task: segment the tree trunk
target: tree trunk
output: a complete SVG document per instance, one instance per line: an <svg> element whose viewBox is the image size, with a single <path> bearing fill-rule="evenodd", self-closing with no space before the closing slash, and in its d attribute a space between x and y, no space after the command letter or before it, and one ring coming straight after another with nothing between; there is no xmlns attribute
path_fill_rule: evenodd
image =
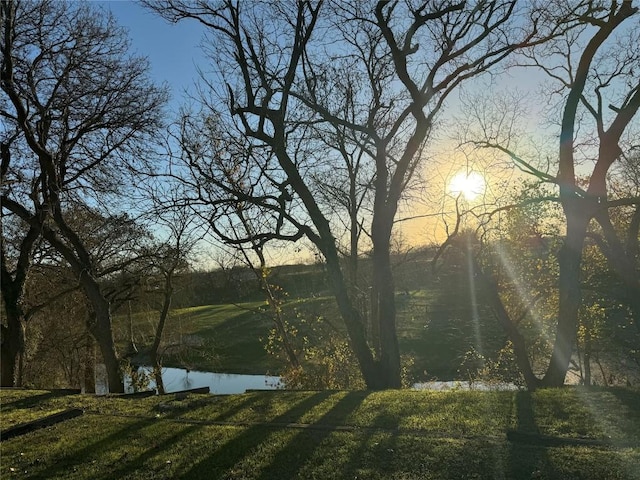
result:
<svg viewBox="0 0 640 480"><path fill-rule="evenodd" d="M88 326L89 330L95 339L100 350L106 368L108 383L108 391L111 393L124 393L124 384L120 367L115 347L112 330L112 322L109 302L103 296L97 284L89 275L85 274L80 279L83 288L90 301L91 306L93 310Z"/></svg>
<svg viewBox="0 0 640 480"><path fill-rule="evenodd" d="M133 326L133 322L131 305L131 301L129 299L128 304L127 320L128 326L128 330L129 344L127 350L127 357L131 357L139 352L135 343Z"/></svg>
<svg viewBox="0 0 640 480"><path fill-rule="evenodd" d="M5 309L7 321L7 325L2 327L1 364L1 386L8 387L21 386L22 382L20 365L24 354L25 342L25 336L24 315L22 309L17 301L7 301L8 297L5 294Z"/></svg>
<svg viewBox="0 0 640 480"><path fill-rule="evenodd" d="M157 390L158 395L163 395L166 393L163 381L162 374L162 367L156 359L153 364L153 372Z"/></svg>
<svg viewBox="0 0 640 480"><path fill-rule="evenodd" d="M83 367L84 369L83 374L83 393L95 393L95 345L93 342L93 337L88 335L85 353L85 361Z"/></svg>
<svg viewBox="0 0 640 480"><path fill-rule="evenodd" d="M172 280L173 272L165 272L165 282L163 303L155 333L154 340L149 353L151 365L153 369L153 373L155 380L158 394L164 394L165 392L162 376L162 367L158 353L163 334L164 329L171 305L173 291Z"/></svg>
<svg viewBox="0 0 640 480"><path fill-rule="evenodd" d="M528 390L533 391L539 387L540 381L535 375L530 363L526 346L525 340L515 324L511 319L500 297L496 282L485 274L475 258L472 258L473 273L479 277L479 282L486 286L490 305L499 323L507 334L512 344L518 368L523 377ZM467 251L467 255L472 255L472 252Z"/></svg>
<svg viewBox="0 0 640 480"><path fill-rule="evenodd" d="M584 385L589 386L592 384L591 365L591 358L592 346L590 330L591 329L587 328L585 334L584 359Z"/></svg>
<svg viewBox="0 0 640 480"><path fill-rule="evenodd" d="M565 212L567 220L567 235L558 255L559 271L559 304L555 343L550 363L542 381L542 386L549 387L558 387L563 386L570 363L573 348L576 342L578 314L581 303L580 277L581 273L582 251L588 224L591 217L588 206L576 198L565 203Z"/></svg>
<svg viewBox="0 0 640 480"><path fill-rule="evenodd" d="M22 386L22 376L25 348L25 324L26 318L22 303L24 294L25 285L31 265L34 247L40 235L39 225L30 225L29 229L20 244L18 260L13 274L9 271L4 242L4 238L0 238L0 287L6 315L7 325L2 327L0 353L0 386ZM2 148L3 162L8 162L9 149L7 145L3 143Z"/></svg>
<svg viewBox="0 0 640 480"><path fill-rule="evenodd" d="M19 314L13 313L9 313L10 309L7 305L7 325L2 325L2 342L0 350L1 355L0 382L1 386L8 387L21 386L21 376L19 370L20 362L24 352L24 324Z"/></svg>
<svg viewBox="0 0 640 480"><path fill-rule="evenodd" d="M381 390L389 387L387 386L378 364L374 359L366 338L366 330L361 315L354 307L349 297L347 288L340 267L337 252L331 246L324 251L330 283L341 315L345 323L347 330L350 345L358 361L367 388L371 390Z"/></svg>
<svg viewBox="0 0 640 480"><path fill-rule="evenodd" d="M381 373L384 378L385 388L401 388L401 372L400 357L396 329L396 318L395 291L390 256L390 243L391 231L373 236L374 249L373 254L373 268L374 290L377 294L378 305L377 314L373 319L378 325L380 352L379 360Z"/></svg>
<svg viewBox="0 0 640 480"><path fill-rule="evenodd" d="M152 349L149 356L151 365L153 369L153 374L156 385L157 391L159 395L164 395L165 391L164 385L162 377L162 366L159 357L157 353L157 349Z"/></svg>

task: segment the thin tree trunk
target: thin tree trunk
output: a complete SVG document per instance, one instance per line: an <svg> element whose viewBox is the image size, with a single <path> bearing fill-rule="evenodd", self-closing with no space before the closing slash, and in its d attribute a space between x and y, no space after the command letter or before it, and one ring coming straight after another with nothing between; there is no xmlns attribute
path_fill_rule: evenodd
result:
<svg viewBox="0 0 640 480"><path fill-rule="evenodd" d="M135 355L138 351L135 341L134 335L133 324L132 311L131 306L131 302L129 299L128 304L127 320L128 322L128 335L129 339L128 352L129 357Z"/></svg>
<svg viewBox="0 0 640 480"><path fill-rule="evenodd" d="M374 281L370 291L370 313L369 317L370 331L370 339L372 348L375 353L376 358L379 358L381 353L380 331L379 314L379 293L377 289L377 285Z"/></svg>
<svg viewBox="0 0 640 480"><path fill-rule="evenodd" d="M592 384L591 373L591 359L592 345L590 331L587 327L585 334L584 356L583 354L584 362L584 385L589 386Z"/></svg>
<svg viewBox="0 0 640 480"><path fill-rule="evenodd" d="M283 318L282 317L282 310L274 296L270 286L265 279L263 289L265 290L269 304L272 309L274 315L273 320L277 331L282 340L282 345L289 363L295 370L301 366L297 355L291 341L289 332L286 330Z"/></svg>
<svg viewBox="0 0 640 480"><path fill-rule="evenodd" d="M577 328L578 314L581 303L581 295L580 280L583 246L588 224L591 216L576 198L565 209L567 220L567 235L558 255L559 269L559 299L558 318L555 341L551 360L542 381L542 385L548 387L558 387L563 386L570 363L572 353L577 337Z"/></svg>
<svg viewBox="0 0 640 480"><path fill-rule="evenodd" d="M162 367L158 353L163 334L164 329L172 301L173 288L172 281L172 272L165 272L165 282L163 303L155 333L154 340L149 353L158 394L164 394L165 392L162 376Z"/></svg>
<svg viewBox="0 0 640 480"><path fill-rule="evenodd" d="M533 391L539 387L540 381L535 375L530 363L526 346L525 340L515 324L511 319L500 297L496 282L488 277L480 266L475 258L472 258L472 262L474 274L478 275L480 283L486 286L490 305L499 323L507 334L512 344L517 365L523 377L528 390ZM466 255L473 255L470 251Z"/></svg>
<svg viewBox="0 0 640 480"><path fill-rule="evenodd" d="M157 390L158 395L163 395L166 393L162 376L162 366L156 361L153 365L153 372Z"/></svg>
<svg viewBox="0 0 640 480"><path fill-rule="evenodd" d="M266 263L261 252L257 252L260 259L261 265L260 270L254 269L255 274L258 276L261 287L265 294L273 315L272 319L279 335L282 340L282 346L289 363L293 369L299 369L300 363L290 338L290 334L286 329L284 320L282 316L282 309L269 281L266 274Z"/></svg>

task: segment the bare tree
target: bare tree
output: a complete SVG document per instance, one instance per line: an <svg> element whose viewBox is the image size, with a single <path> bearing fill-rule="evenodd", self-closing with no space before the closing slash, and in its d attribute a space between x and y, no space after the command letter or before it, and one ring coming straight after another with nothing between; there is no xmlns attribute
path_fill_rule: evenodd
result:
<svg viewBox="0 0 640 480"><path fill-rule="evenodd" d="M638 278L632 243L625 245L611 224L610 210L623 205L638 205L638 198L609 199L608 176L616 162L625 155L624 147L640 103L640 85L635 71L640 67L638 49L628 48L639 41L637 23L635 27L629 26L638 10L631 1L611 2L586 1L549 12L546 22L556 22L574 17L580 27L541 47L525 51L523 65L540 69L554 82L551 98L562 94L562 112L559 125L560 141L557 165L559 174L553 175L539 169L505 144L496 143L495 139L485 139L480 145L497 149L509 155L520 168L546 182L557 184L566 222L566 234L559 255L559 300L556 335L551 361L542 379L533 381L532 385L559 386L564 383L576 339L581 296L580 280L584 242L590 231L590 224L594 219L602 229L604 239L600 242L605 253L625 284L632 310L638 312ZM629 230L631 236L638 235L632 220ZM588 172L586 180L582 180L579 170ZM607 107L606 94L611 102Z"/></svg>
<svg viewBox="0 0 640 480"><path fill-rule="evenodd" d="M155 235L160 237L160 243L151 254L149 258L150 269L147 273L147 282L153 282L153 292L161 297L158 303L159 311L152 344L148 350L149 360L152 367L156 385L159 393L164 394L164 385L162 377L162 356L161 345L166 324L169 318L176 286L175 279L189 268L189 258L193 253L197 243L202 235L198 231L193 212L176 198L176 192L170 187L159 185L153 191L151 195L154 205L146 215L153 221L158 231Z"/></svg>
<svg viewBox="0 0 640 480"><path fill-rule="evenodd" d="M461 83L492 70L516 50L544 41L558 32L555 26L541 26L537 9L526 10L515 1L417 3L413 2L280 2L276 4L166 0L146 4L172 22L192 17L208 28L215 42L211 51L215 66L224 82L221 89L211 80L212 98L225 97L236 130L246 138L251 149L250 163L240 166L250 173L244 191L228 191L233 202L250 202L270 212L276 219L268 232L253 234L294 239L304 234L323 254L337 303L367 386L373 389L400 387L400 358L396 333L395 291L390 256L392 235L398 208L420 167L423 150L446 100ZM342 129L350 145L362 151L371 168L361 170L363 184L371 180L372 210L367 219L373 251L373 287L379 345L369 345L362 316L350 294L348 278L342 270L338 239L328 206L323 203L313 179L337 174L333 166L340 153L340 143L331 151L319 150L314 139L323 131ZM261 195L253 195L256 185L269 186Z"/></svg>
<svg viewBox="0 0 640 480"><path fill-rule="evenodd" d="M44 0L37 2L21 2L7 1L2 3L2 90L4 94L1 114L18 138L9 145L9 155L3 158L2 209L18 216L60 252L73 269L92 307L89 328L99 344L106 366L111 390L115 392L124 390L112 336L110 305L98 281L98 272L90 249L68 219L68 214L74 204L92 204L113 208L108 202L124 182L129 162L141 157L139 147L147 142L159 124L160 109L166 98L166 93L150 84L147 77L147 63L142 59L129 56L127 36L111 16L86 5Z"/></svg>

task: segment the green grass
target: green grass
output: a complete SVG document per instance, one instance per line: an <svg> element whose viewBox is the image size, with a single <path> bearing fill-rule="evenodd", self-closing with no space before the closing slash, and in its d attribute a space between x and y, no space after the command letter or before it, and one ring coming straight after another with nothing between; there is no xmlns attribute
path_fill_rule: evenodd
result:
<svg viewBox="0 0 640 480"><path fill-rule="evenodd" d="M463 479L640 479L640 392L627 389L600 389L570 388L533 392L440 392L388 391L384 392L340 391L310 392L283 391L227 396L190 395L181 400L174 395L141 399L101 398L78 395L63 396L44 391L0 390L3 429L7 427L6 417L18 421L31 419L33 410L43 413L73 407L84 408L84 416L2 442L1 478L144 479L154 478L261 479L357 479ZM549 447L507 441L506 433L511 430L566 439L566 444ZM607 445L575 445L567 441L577 439L606 440Z"/></svg>
<svg viewBox="0 0 640 480"><path fill-rule="evenodd" d="M166 325L163 337L165 343L160 349L165 349L164 366L188 367L195 370L253 374L262 374L268 371L277 371L281 366L276 359L268 355L260 339L267 337L271 324L270 320L256 311L265 302L249 302L236 305L232 304L203 306L180 309L172 311ZM142 350L152 343L155 326L157 322L157 312L150 311L133 315L134 335L138 347ZM116 337L123 349L127 335L126 316L115 317Z"/></svg>
<svg viewBox="0 0 640 480"><path fill-rule="evenodd" d="M285 366L282 361L268 354L264 347L272 323L268 315L261 314L258 309L265 308L265 303L260 301L237 304L211 305L172 310L166 326L164 336L164 345L184 345L179 348L166 349L163 362L164 366L187 367L193 370L254 374L279 374ZM449 312L437 312L426 315L427 306L442 301L435 293L427 290L411 290L408 295L399 295L397 305L397 320L399 344L402 353L410 356L415 360L410 373L416 380L427 380L433 378L452 379L457 377L456 372L464 352L473 341L471 337L473 329L468 319L449 319ZM294 312L300 312L308 321L320 315L329 320L332 325L343 331L344 327L332 296L291 300L283 308L290 322L299 329L299 337L311 334L307 326L300 323ZM151 344L158 313L150 311L133 315L134 333L138 347L142 350ZM494 319L483 327L483 334L494 340L493 348L502 346L503 337ZM124 349L128 332L126 316L115 317L115 329L120 348Z"/></svg>
<svg viewBox="0 0 640 480"><path fill-rule="evenodd" d="M409 378L416 381L435 379L450 380L465 377L457 372L465 355L474 345L491 359L504 345L505 335L489 311L480 307L480 324L474 324L467 275L459 269L435 278L423 260L401 265L398 270L398 292L396 299L398 340L401 353L405 358L411 358L413 363L409 368ZM163 365L218 372L258 374L280 374L286 367L283 361L268 354L264 346L272 325L269 315L259 313L259 308L266 309L264 300L234 304L211 305L172 310L165 329ZM337 328L346 337L345 329L333 297L323 290L320 296L308 292L319 291L322 275L317 266L292 266L281 270L275 277L290 295L284 307L285 314L290 323L299 329L299 338L308 337L313 345L326 341L327 335L312 331L309 325L301 323L299 313L310 322L320 315L332 324L327 329ZM134 315L134 336L141 351L151 345L158 312L150 311ZM128 337L126 314L115 317L115 335L121 350L125 349ZM477 285L476 297L481 306L484 293ZM314 289L297 289L301 284L315 285ZM320 277L312 282L306 275L312 274ZM138 362L146 362L143 356Z"/></svg>

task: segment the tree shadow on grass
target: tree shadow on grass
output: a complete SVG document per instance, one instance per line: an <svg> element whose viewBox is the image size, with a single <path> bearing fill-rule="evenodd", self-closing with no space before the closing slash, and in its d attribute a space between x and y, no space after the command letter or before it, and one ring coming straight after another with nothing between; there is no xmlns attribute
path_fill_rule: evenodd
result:
<svg viewBox="0 0 640 480"><path fill-rule="evenodd" d="M44 402L57 398L79 395L79 391L71 390L52 390L41 394L33 395L20 399L7 402L2 402L1 410L4 411L29 408L40 405Z"/></svg>
<svg viewBox="0 0 640 480"><path fill-rule="evenodd" d="M72 446L67 449L71 454L71 458L78 459L88 458L101 455L113 445L119 444L127 437L152 424L156 420L150 419L142 419L135 422L117 429L108 435L88 444L81 448L77 449ZM70 461L63 457L57 459L56 464L40 472L41 478L51 478L58 474L66 471L74 466L75 462Z"/></svg>
<svg viewBox="0 0 640 480"><path fill-rule="evenodd" d="M373 468L385 476L394 472L394 458L398 449L398 430L400 419L398 416L382 411L369 423L373 428L378 427L385 430L366 429L362 431L359 445L354 450L344 468L346 472L346 478L363 478L361 473L369 468Z"/></svg>
<svg viewBox="0 0 640 480"><path fill-rule="evenodd" d="M251 450L264 442L274 430L267 424L249 426L206 458L203 459L182 475L184 479L197 478L219 478L226 475L227 471L244 458ZM298 419L307 412L330 397L335 392L323 391L309 396L270 422L274 424L290 423L294 419Z"/></svg>
<svg viewBox="0 0 640 480"><path fill-rule="evenodd" d="M197 421L201 419L198 415L198 411L211 407L215 407L218 413L213 418L206 412L205 417L209 420L215 422L223 422L232 420L233 416L242 411L249 409L260 400L260 396L250 394L246 396L238 395L230 397L234 400L229 404L221 405L215 401L215 397L204 396L204 398L192 400L193 401L171 400L160 404L155 408L163 413L162 418L172 420L179 419L187 421L193 420Z"/></svg>
<svg viewBox="0 0 640 480"><path fill-rule="evenodd" d="M613 444L621 447L640 448L640 391L623 388L611 388L606 391L612 394L615 398L622 406L617 413L620 417L618 426L622 434L623 438L614 439Z"/></svg>
<svg viewBox="0 0 640 480"><path fill-rule="evenodd" d="M157 438L156 444L150 446L139 455L133 458L126 457L122 459L121 464L117 468L106 473L100 479L106 480L123 477L127 474L144 467L146 462L151 458L160 456L164 452L171 452L177 443L206 426L202 424L187 424L191 420L196 420L194 414L199 410L207 407L212 404L208 402L202 402L195 405L187 403L184 408L177 408L166 415L156 422L164 420L173 421L181 419L183 413L190 413L189 417L184 419L185 423L176 425L172 434L167 437L161 438ZM225 421L229 419L238 412L251 407L257 400L258 396L250 396L230 405L219 413L213 421ZM191 449L190 454L194 455L196 452ZM167 469L171 468L171 464L166 464Z"/></svg>
<svg viewBox="0 0 640 480"><path fill-rule="evenodd" d="M253 405L257 404L262 399L261 394L250 394L250 396L235 404L231 406L227 409L216 416L215 421L232 421L234 416L238 413L244 410L251 409Z"/></svg>
<svg viewBox="0 0 640 480"><path fill-rule="evenodd" d="M175 447L178 442L199 430L205 427L200 424L182 424L173 426L172 430L172 434L166 437L156 439L157 443L146 448L143 453L132 459L125 457L119 460L120 465L112 470L110 470L100 477L95 477L95 480L107 480L121 478L135 471L140 471L145 466L145 462L154 457L158 457L165 452L171 452ZM164 467L171 468L171 463L159 463ZM191 447L189 454L192 455L196 453ZM154 472L146 472L151 477Z"/></svg>
<svg viewBox="0 0 640 480"><path fill-rule="evenodd" d="M561 478L560 473L556 471L549 458L546 446L525 444L515 441L510 441L508 447L508 463L506 467L510 471L504 476L515 479L526 478L535 478L539 476L546 478ZM515 400L517 427L516 433L537 435L541 433L536 421L531 393L527 391L518 391L515 395Z"/></svg>
<svg viewBox="0 0 640 480"><path fill-rule="evenodd" d="M611 393L615 396L617 400L625 406L636 421L640 419L640 391L636 390L632 390L627 388L611 388L606 391Z"/></svg>
<svg viewBox="0 0 640 480"><path fill-rule="evenodd" d="M349 417L358 407L369 394L368 392L349 392L342 398L328 411L308 428L301 429L290 438L286 446L278 451L271 462L261 473L258 480L268 480L276 478L288 479L297 477L305 462L330 434L335 431L335 427L345 426ZM306 454L305 458L300 458L302 453Z"/></svg>

